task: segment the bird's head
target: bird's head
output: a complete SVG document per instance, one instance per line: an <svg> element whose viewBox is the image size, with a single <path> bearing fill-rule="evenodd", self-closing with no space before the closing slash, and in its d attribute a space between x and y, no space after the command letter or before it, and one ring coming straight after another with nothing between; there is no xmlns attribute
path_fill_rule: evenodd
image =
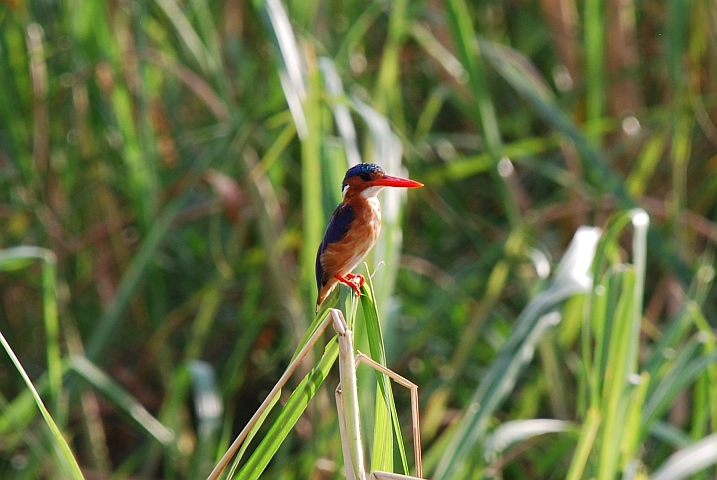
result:
<svg viewBox="0 0 717 480"><path fill-rule="evenodd" d="M408 179L387 175L383 168L375 164L365 163L361 163L351 168L347 171L342 184L342 193L344 200L356 195L360 194L367 198L376 196L383 187L392 187L415 188L422 187L424 184Z"/></svg>

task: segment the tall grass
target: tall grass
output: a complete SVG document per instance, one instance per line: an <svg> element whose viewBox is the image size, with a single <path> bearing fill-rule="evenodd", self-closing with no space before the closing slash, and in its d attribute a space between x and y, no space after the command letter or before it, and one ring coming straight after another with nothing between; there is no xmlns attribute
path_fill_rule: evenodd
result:
<svg viewBox="0 0 717 480"><path fill-rule="evenodd" d="M717 456L710 446L717 428L714 274L717 136L717 10L711 2L669 2L662 8L628 2L545 0L537 3L413 2L220 2L163 0L141 4L67 1L1 3L0 10L0 328L7 357L0 375L0 478L205 478L269 392L315 324L314 254L332 210L340 200L340 182L347 167L363 159L426 183L424 190L383 192L384 232L368 261L374 295L363 297L355 325L357 346L419 385L427 478L711 478ZM281 395L234 469L243 478L342 478L341 445L331 392L338 380L323 340L283 391L311 393L313 400ZM414 471L404 447L409 398L363 368L357 375L368 466L381 470ZM569 244L576 233L593 235L585 251ZM343 287L335 301L349 312L355 308Z"/></svg>

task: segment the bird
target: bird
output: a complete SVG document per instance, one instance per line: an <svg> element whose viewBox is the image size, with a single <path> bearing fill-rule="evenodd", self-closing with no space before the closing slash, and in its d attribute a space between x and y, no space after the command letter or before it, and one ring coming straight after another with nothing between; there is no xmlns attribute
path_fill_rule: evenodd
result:
<svg viewBox="0 0 717 480"><path fill-rule="evenodd" d="M413 180L388 175L380 165L369 163L360 163L348 169L342 183L342 202L335 208L317 252L315 270L318 293L316 304L316 314L325 299L339 283L345 283L360 297L360 287L366 282L363 276L351 273L359 264L372 248L379 236L381 227L381 212L377 194L385 187L420 188L423 184Z"/></svg>

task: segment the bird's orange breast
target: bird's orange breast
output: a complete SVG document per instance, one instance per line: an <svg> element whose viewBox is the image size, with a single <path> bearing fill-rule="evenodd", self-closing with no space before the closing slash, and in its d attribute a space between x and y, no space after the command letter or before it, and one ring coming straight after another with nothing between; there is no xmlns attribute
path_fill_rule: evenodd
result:
<svg viewBox="0 0 717 480"><path fill-rule="evenodd" d="M368 253L375 243L380 233L381 225L380 205L377 199L373 197L368 199L358 195L349 201L355 212L355 218L348 233L339 241L328 245L321 257L321 263L325 271L344 276L355 268Z"/></svg>

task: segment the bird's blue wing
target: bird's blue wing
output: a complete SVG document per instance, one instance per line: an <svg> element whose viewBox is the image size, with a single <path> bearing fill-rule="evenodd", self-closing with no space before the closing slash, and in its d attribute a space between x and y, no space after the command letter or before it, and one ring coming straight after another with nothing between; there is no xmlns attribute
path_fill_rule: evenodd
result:
<svg viewBox="0 0 717 480"><path fill-rule="evenodd" d="M321 264L321 257L323 253L330 244L337 242L344 238L348 232L355 217L353 207L348 204L340 204L335 210L332 215L328 225L323 239L317 252L315 269L317 285L319 290L328 280Z"/></svg>
<svg viewBox="0 0 717 480"><path fill-rule="evenodd" d="M355 217L353 207L349 204L341 204L334 211L328 225L324 236L323 243L329 244L337 242L344 238L348 231Z"/></svg>

